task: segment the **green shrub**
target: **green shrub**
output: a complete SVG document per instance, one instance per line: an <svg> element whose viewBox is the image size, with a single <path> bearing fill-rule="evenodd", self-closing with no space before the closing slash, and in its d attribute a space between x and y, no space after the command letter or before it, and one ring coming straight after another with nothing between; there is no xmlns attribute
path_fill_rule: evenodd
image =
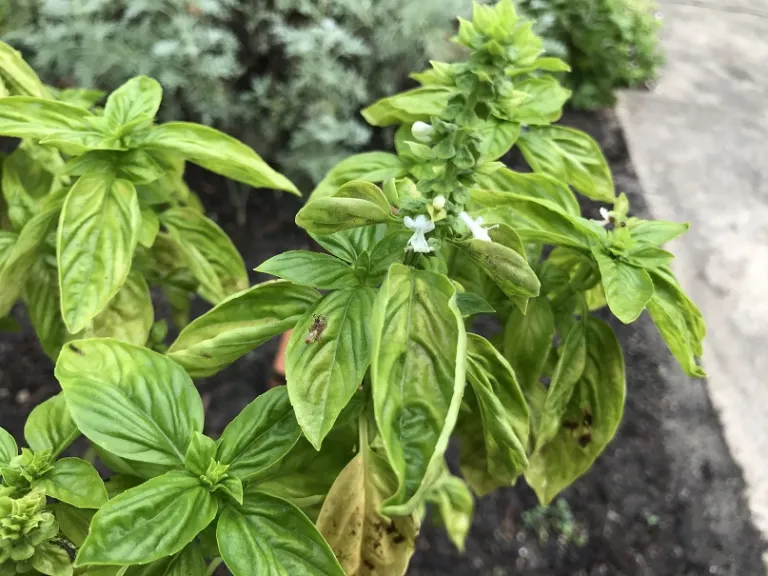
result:
<svg viewBox="0 0 768 576"><path fill-rule="evenodd" d="M4 29L4 39L23 51L48 84L94 86L110 91L139 73L159 79L167 96L160 118L183 118L212 125L241 137L269 160L290 167L287 174L305 185L317 180L342 158L367 146L372 134L358 114L361 105L400 88L409 71L421 67L450 34L453 14L469 12L469 0L340 0L330 1L302 0L95 0L83 3L66 0L34 0L24 25L17 16Z"/></svg>
<svg viewBox="0 0 768 576"><path fill-rule="evenodd" d="M572 69L564 82L574 91L571 103L575 108L590 109L612 106L615 102L615 89L640 86L653 80L663 59L657 40L657 33L660 26L652 0L518 0L522 9L537 22L536 31L545 38L548 53L568 61Z"/></svg>

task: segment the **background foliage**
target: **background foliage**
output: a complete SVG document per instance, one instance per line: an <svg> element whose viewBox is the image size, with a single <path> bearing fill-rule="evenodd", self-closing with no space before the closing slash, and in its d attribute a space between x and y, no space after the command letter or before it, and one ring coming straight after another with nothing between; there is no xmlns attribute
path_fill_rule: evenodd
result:
<svg viewBox="0 0 768 576"><path fill-rule="evenodd" d="M536 23L536 30L545 39L548 52L568 62L573 69L563 82L574 91L571 103L575 108L594 109L614 105L616 88L635 87L651 82L656 76L663 59L657 39L657 34L661 23L655 12L655 4L650 0L518 0L519 5Z"/></svg>
<svg viewBox="0 0 768 576"><path fill-rule="evenodd" d="M24 12L11 6L4 12L14 17L0 27L5 39L24 51L45 82L56 85L92 86L110 90L139 73L159 79L167 96L160 118L184 118L216 126L243 139L270 161L292 168L288 175L301 182L316 181L340 159L367 146L372 133L357 113L363 104L397 90L411 70L423 67L428 58L437 56L451 32L453 16L468 13L472 3L466 0L236 0L28 0Z"/></svg>

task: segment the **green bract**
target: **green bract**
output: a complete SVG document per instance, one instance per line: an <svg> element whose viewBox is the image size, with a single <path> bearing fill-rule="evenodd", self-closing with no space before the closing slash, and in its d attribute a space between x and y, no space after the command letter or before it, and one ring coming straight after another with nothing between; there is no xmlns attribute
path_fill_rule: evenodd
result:
<svg viewBox="0 0 768 576"><path fill-rule="evenodd" d="M0 98L0 133L23 136L23 144L4 162L3 191L9 210L0 220L0 300L5 314L19 296L25 300L42 345L57 360L55 374L64 391L34 409L25 428L25 449L0 428L0 576L33 570L43 574L207 576L223 561L236 576L259 574L404 576L426 506L431 505L457 548L464 548L476 497L525 479L545 505L589 468L613 437L622 417L626 389L623 355L610 323L635 321L646 308L681 367L692 376L705 375L699 365L705 329L701 314L676 281L664 243L687 230L687 225L630 218L627 198L617 193L606 160L588 135L555 124L568 94L549 73L566 69L560 60L542 57L542 42L507 0L493 6L476 5L472 21L461 21L457 41L469 50L469 59L415 74L422 87L384 99L363 112L372 125L395 125L395 153L373 152L350 157L330 172L295 218L328 253L293 251L273 256L257 269L278 278L249 288L243 261L224 232L204 216L181 178L184 159L254 185L294 190L241 143L210 129L186 124L153 125L161 88L149 78L135 78L110 96L102 113L50 99L29 69L13 58L9 86L28 95ZM216 440L204 434L203 402L191 379L216 374L255 348L289 330L285 386L268 391L247 405ZM148 286L162 286L177 318L185 323L192 291L215 304L210 311L185 326L167 348L165 323L154 324ZM105 485L91 464L76 458L56 458L82 433L112 474ZM576 193L605 204L600 222L582 218ZM516 145L534 172L516 173L499 162ZM475 334L474 315L491 314L501 334ZM445 456L452 437L459 442L459 477L448 471Z"/></svg>

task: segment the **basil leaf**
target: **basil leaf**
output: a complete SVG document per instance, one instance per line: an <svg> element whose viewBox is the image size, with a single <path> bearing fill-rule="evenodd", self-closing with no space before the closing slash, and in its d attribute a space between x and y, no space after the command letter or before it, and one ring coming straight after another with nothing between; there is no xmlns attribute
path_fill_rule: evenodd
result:
<svg viewBox="0 0 768 576"><path fill-rule="evenodd" d="M68 504L62 503L56 503L48 505L53 512L62 532L75 546L80 547L87 536L90 528L90 524L95 511L86 509L78 508Z"/></svg>
<svg viewBox="0 0 768 576"><path fill-rule="evenodd" d="M499 486L511 486L528 464L526 453L529 433L529 418L527 404L510 365L487 340L475 334L468 334L467 376L474 393L476 406L482 425L484 444L481 449L466 450L470 445L461 447L462 471L469 468L486 468L488 476ZM474 489L471 474L466 475ZM479 485L475 491L483 493Z"/></svg>
<svg viewBox="0 0 768 576"><path fill-rule="evenodd" d="M160 224L159 218L155 212L151 209L147 209L145 210L141 210L141 222L138 235L138 243L147 248L151 248L152 247L159 232Z"/></svg>
<svg viewBox="0 0 768 576"><path fill-rule="evenodd" d="M316 523L318 529L328 542L346 574L404 574L414 550L420 522L416 514L389 519L379 512L383 499L397 489L397 480L385 458L373 452L366 443L336 479L325 500Z"/></svg>
<svg viewBox="0 0 768 576"><path fill-rule="evenodd" d="M524 242L529 242L586 249L599 237L593 229L583 223L581 219L564 212L553 202L515 193L472 189L472 199L477 207L472 213L473 217L482 216L486 224L504 223L514 229Z"/></svg>
<svg viewBox="0 0 768 576"><path fill-rule="evenodd" d="M84 333L89 337L112 337L133 344L143 346L147 341L154 319L154 310L148 285L140 273L131 270L122 287L102 311L94 318L90 327Z"/></svg>
<svg viewBox="0 0 768 576"><path fill-rule="evenodd" d="M158 111L162 98L162 87L157 81L146 76L137 76L127 81L111 93L107 99L104 110L104 116L113 120L121 126L138 119L153 119Z"/></svg>
<svg viewBox="0 0 768 576"><path fill-rule="evenodd" d="M528 264L520 239L514 231L503 223L488 231L491 241L476 239L471 239L465 248L472 259L502 290L510 299L518 296L529 297L539 295L540 283L538 278Z"/></svg>
<svg viewBox="0 0 768 576"><path fill-rule="evenodd" d="M524 315L518 310L512 310L509 316L504 330L503 355L509 362L529 403L540 386L539 380L551 348L555 330L554 318L549 300L545 297L541 296L529 300L527 311Z"/></svg>
<svg viewBox="0 0 768 576"><path fill-rule="evenodd" d="M434 273L416 270L399 264L394 264L376 298L371 321L372 338L371 355L372 361L371 376L375 416L388 457L398 479L398 490L385 501L382 512L387 515L408 515L423 501L423 496L439 475L450 435L456 422L465 384L466 360L466 336L462 319L456 303L455 288L447 277Z"/></svg>
<svg viewBox="0 0 768 576"><path fill-rule="evenodd" d="M463 317L467 317L477 314L490 313L494 313L495 309L484 299L480 296L471 292L457 293L457 305Z"/></svg>
<svg viewBox="0 0 768 576"><path fill-rule="evenodd" d="M242 258L231 240L221 228L205 216L190 208L174 208L161 213L160 219L184 256L193 275L200 283L199 294L215 305L229 296L248 287L248 277Z"/></svg>
<svg viewBox="0 0 768 576"><path fill-rule="evenodd" d="M183 366L192 377L200 377L212 375L271 338L293 328L299 319L318 299L319 295L315 290L285 281L274 281L260 284L230 297L185 327L168 350L168 355L176 362Z"/></svg>
<svg viewBox="0 0 768 576"><path fill-rule="evenodd" d="M464 552L466 539L471 525L474 508L474 499L466 483L461 479L450 474L446 469L441 477L426 497L428 501L436 505L437 516L446 529L449 538L460 552Z"/></svg>
<svg viewBox="0 0 768 576"><path fill-rule="evenodd" d="M546 126L560 119L563 106L572 93L561 86L557 79L552 76L540 76L538 77L531 77L515 82L514 89L527 95L527 99L518 105L502 109L502 113L510 120L532 126Z"/></svg>
<svg viewBox="0 0 768 576"><path fill-rule="evenodd" d="M2 161L2 191L7 207L7 214L15 230L21 230L28 221L37 213L39 200L53 190L58 183L50 172L24 147L18 147Z"/></svg>
<svg viewBox="0 0 768 576"><path fill-rule="evenodd" d="M179 552L186 546L207 526L212 522L217 512L217 503L211 493L203 487L198 479L185 471L172 471L124 492L106 503L93 517L90 532L79 552L76 561L77 567L92 564L129 564L148 563Z"/></svg>
<svg viewBox="0 0 768 576"><path fill-rule="evenodd" d="M34 262L29 272L24 286L23 297L31 323L39 340L46 354L55 361L64 343L72 338L67 329L61 316L61 310L58 279L58 272L55 262L55 254L50 260L47 256L48 246L42 249L43 257Z"/></svg>
<svg viewBox="0 0 768 576"><path fill-rule="evenodd" d="M620 345L610 326L590 316L587 320L587 355L584 373L576 385L556 436L532 455L525 476L527 482L533 488L542 504L546 505L563 489L569 485L590 468L595 460L615 434L623 412L626 389L623 358Z"/></svg>
<svg viewBox="0 0 768 576"><path fill-rule="evenodd" d="M698 309L683 292L671 274L666 274L660 271L652 271L651 276L654 287L654 293L647 305L651 318L657 327L669 349L685 373L693 377L705 378L706 374L697 362L697 358L702 355L702 343L705 333L705 329L703 319Z"/></svg>
<svg viewBox="0 0 768 576"><path fill-rule="evenodd" d="M57 259L59 267L59 282L61 289L61 311L65 324L71 333L78 333L98 314L117 293L127 278L137 241L141 215L135 189L131 182L124 180L112 180L83 176L71 188L63 207L57 233Z"/></svg>
<svg viewBox="0 0 768 576"><path fill-rule="evenodd" d="M556 435L576 384L584 372L586 360L586 348L585 321L578 321L573 324L564 342L558 350L559 357L547 391L547 396L539 420L536 436L536 446L542 446L551 440Z"/></svg>
<svg viewBox="0 0 768 576"><path fill-rule="evenodd" d="M359 387L370 363L369 348L369 336L367 327L376 291L371 288L349 288L330 293L321 300L298 321L288 344L286 355L286 376L288 392L299 423L307 439L319 450L326 435L331 429L336 419Z"/></svg>
<svg viewBox="0 0 768 576"><path fill-rule="evenodd" d="M17 445L12 435L4 429L0 427L0 465L8 465L12 459L16 457L19 453Z"/></svg>
<svg viewBox="0 0 768 576"><path fill-rule="evenodd" d="M238 415L225 429L217 443L216 459L222 463L229 465L227 473L246 481L254 477L279 461L295 446L301 435L301 431L297 423L285 387L278 387L259 396L244 409Z"/></svg>
<svg viewBox="0 0 768 576"><path fill-rule="evenodd" d="M298 508L286 501L267 494L252 492L239 509L228 508L223 511L217 526L217 539L221 554L227 566L235 576L248 576L272 572L303 576L344 576L344 572L325 541L311 522Z"/></svg>
<svg viewBox="0 0 768 576"><path fill-rule="evenodd" d="M498 159L505 155L512 147L519 137L521 132L520 124L516 122L509 122L491 117L479 127L478 131L483 139L480 145L482 153L482 158L486 161L493 161Z"/></svg>
<svg viewBox="0 0 768 576"><path fill-rule="evenodd" d="M368 274L368 283L378 286L392 264L403 261L408 241L413 232L407 230L393 232L385 236L375 244L370 252L370 260Z"/></svg>
<svg viewBox="0 0 768 576"><path fill-rule="evenodd" d="M319 289L332 290L359 286L359 281L353 270L341 260L333 256L302 250L294 250L285 252L271 258L255 269L257 271L273 275L293 282L300 285L313 287Z"/></svg>
<svg viewBox="0 0 768 576"><path fill-rule="evenodd" d="M401 161L396 155L384 152L375 151L352 155L333 167L311 193L310 200L333 195L342 185L355 180L376 183L383 182L391 178L396 178L406 175L407 171Z"/></svg>
<svg viewBox="0 0 768 576"><path fill-rule="evenodd" d="M46 99L24 96L11 96L0 99L0 135L19 138L43 139L47 137L61 136L63 134L89 130L85 119L92 116L90 112L80 107Z"/></svg>
<svg viewBox="0 0 768 576"><path fill-rule="evenodd" d="M385 126L396 124L412 123L418 120L429 121L431 116L440 116L447 106L450 99L455 93L455 88L440 86L425 86L382 99L362 111L362 115L368 123L374 126Z"/></svg>
<svg viewBox="0 0 768 576"><path fill-rule="evenodd" d="M621 322L628 324L636 320L642 312L654 293L654 285L647 271L627 264L595 248L592 252L596 259L600 272L607 302L611 311Z"/></svg>
<svg viewBox="0 0 768 576"><path fill-rule="evenodd" d="M0 270L0 285L3 289L0 293L0 318L6 316L23 290L30 270L36 262L39 251L50 231L54 229L60 206L54 202L49 205L27 223L19 234L15 243L4 258L5 262Z"/></svg>
<svg viewBox="0 0 768 576"><path fill-rule="evenodd" d="M20 94L42 98L48 97L48 93L45 87L34 71L24 60L20 52L14 49L9 45L0 41L0 77L5 84L11 87L12 91Z"/></svg>
<svg viewBox="0 0 768 576"><path fill-rule="evenodd" d="M342 186L331 196L318 198L310 200L296 215L296 224L313 234L324 235L352 228L367 226L388 221L391 217L391 209L387 200L381 189L370 183L355 181Z"/></svg>
<svg viewBox="0 0 768 576"><path fill-rule="evenodd" d="M24 436L29 447L36 452L48 450L54 458L67 449L70 445L80 434L71 416L63 393L59 393L35 407L29 415L24 426Z"/></svg>
<svg viewBox="0 0 768 576"><path fill-rule="evenodd" d="M581 213L578 201L567 185L553 177L542 173L521 173L515 172L503 166L490 174L478 174L475 179L482 189L518 194L516 195L525 196L549 203L559 210L572 217L579 218Z"/></svg>
<svg viewBox="0 0 768 576"><path fill-rule="evenodd" d="M268 188L287 191L300 196L298 189L284 176L273 170L257 153L240 141L215 129L197 124L185 122L170 122L154 127L136 143L140 146L156 150L173 152L202 167L221 175L257 188Z"/></svg>
<svg viewBox="0 0 768 576"><path fill-rule="evenodd" d="M630 218L628 222L628 226L632 240L639 243L648 244L655 246L660 246L687 232L690 227L688 223L681 223Z"/></svg>
<svg viewBox="0 0 768 576"><path fill-rule="evenodd" d="M122 458L163 465L181 465L189 441L194 431L201 432L203 424L202 401L190 378L182 368L166 357L150 350L109 339L87 339L68 344L63 348L56 366L55 374L61 385L72 417L78 427L92 442Z"/></svg>
<svg viewBox="0 0 768 576"><path fill-rule="evenodd" d="M180 552L172 556L166 557L148 564L131 566L126 569L125 576L206 576L207 572L207 566L203 552L200 545L194 541L189 544Z"/></svg>
<svg viewBox="0 0 768 576"><path fill-rule="evenodd" d="M72 573L72 562L67 550L55 542L45 541L36 545L34 549L34 554L28 561L32 568L40 574L46 574L58 576L65 576Z"/></svg>
<svg viewBox="0 0 768 576"><path fill-rule="evenodd" d="M332 254L350 264L355 264L364 252L372 252L374 248L386 234L386 224L373 225L349 229L326 235L311 235L315 241Z"/></svg>
<svg viewBox="0 0 768 576"><path fill-rule="evenodd" d="M42 487L47 495L63 502L79 508L95 509L100 507L107 502L107 493L103 482L95 468L87 462L78 458L64 458L58 460L53 464L53 468L31 483L33 488Z"/></svg>
<svg viewBox="0 0 768 576"><path fill-rule="evenodd" d="M615 199L614 184L609 166L598 144L584 132L561 126L534 126L520 137L518 144L526 160L535 172L542 172L570 185L583 195L594 200L613 203Z"/></svg>

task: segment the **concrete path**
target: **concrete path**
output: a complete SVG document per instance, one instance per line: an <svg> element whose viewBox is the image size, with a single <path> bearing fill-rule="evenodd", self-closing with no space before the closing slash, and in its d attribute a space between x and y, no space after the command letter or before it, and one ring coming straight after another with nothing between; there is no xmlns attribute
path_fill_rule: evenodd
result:
<svg viewBox="0 0 768 576"><path fill-rule="evenodd" d="M704 363L709 375L709 393L724 425L726 439L736 461L744 470L754 522L764 535L768 535L768 0L661 0L660 11L664 21L662 42L668 61L653 93L625 93L617 109L635 166L654 218L691 222L691 232L671 245L678 257L674 267L684 286L701 308L709 326Z"/></svg>

